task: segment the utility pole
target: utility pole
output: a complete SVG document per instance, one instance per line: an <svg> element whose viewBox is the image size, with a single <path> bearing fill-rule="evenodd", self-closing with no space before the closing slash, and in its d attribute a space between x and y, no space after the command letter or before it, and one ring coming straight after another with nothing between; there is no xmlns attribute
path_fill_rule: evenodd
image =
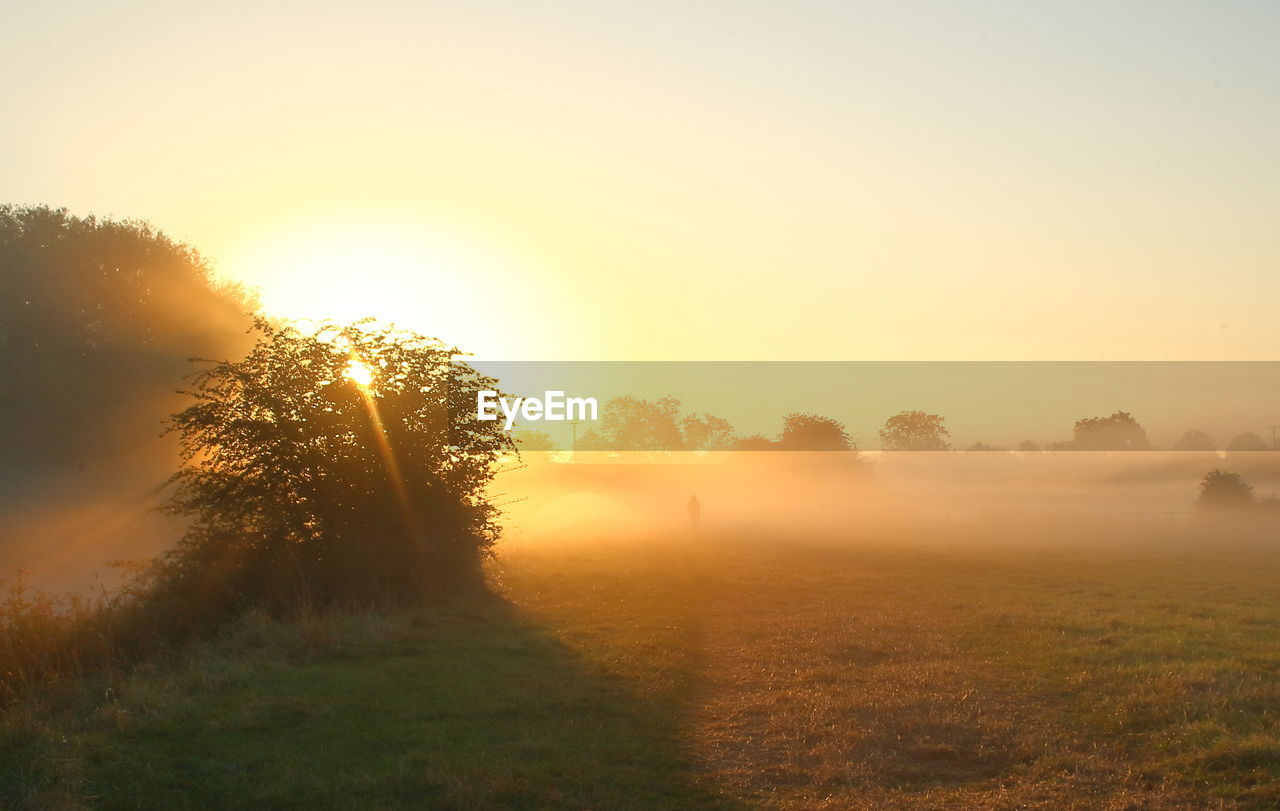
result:
<svg viewBox="0 0 1280 811"><path fill-rule="evenodd" d="M1271 432L1271 437L1272 441L1271 446L1273 450L1280 449L1280 446L1277 445L1277 430L1280 426L1272 425L1273 426L1268 426Z"/></svg>

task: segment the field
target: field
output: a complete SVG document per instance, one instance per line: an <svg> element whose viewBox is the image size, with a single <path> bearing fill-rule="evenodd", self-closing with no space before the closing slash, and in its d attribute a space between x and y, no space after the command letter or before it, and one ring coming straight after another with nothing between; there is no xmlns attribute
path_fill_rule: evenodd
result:
<svg viewBox="0 0 1280 811"><path fill-rule="evenodd" d="M67 686L45 706L14 709L3 727L0 805L7 807L706 807L1274 807L1280 803L1280 550L1256 546L1132 544L1124 548L963 544L847 543L699 537L664 541L506 547L491 572L505 600L449 613L326 616L283 625L252 615L225 636L130 674Z"/></svg>

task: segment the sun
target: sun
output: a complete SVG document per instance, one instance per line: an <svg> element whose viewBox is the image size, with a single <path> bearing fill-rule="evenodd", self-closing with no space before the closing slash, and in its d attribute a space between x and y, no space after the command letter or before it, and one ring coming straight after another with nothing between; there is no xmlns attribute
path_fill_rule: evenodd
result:
<svg viewBox="0 0 1280 811"><path fill-rule="evenodd" d="M528 299L521 301L503 280L514 277L506 257L471 240L431 230L419 224L364 218L336 218L317 220L266 232L231 255L222 268L225 276L256 291L261 310L270 316L298 320L332 320L347 323L369 318L443 340L471 354L501 357L520 342L512 312L528 311Z"/></svg>
<svg viewBox="0 0 1280 811"><path fill-rule="evenodd" d="M374 381L374 374L372 369L367 365L361 361L353 358L344 371L344 376L358 385L363 388L369 387Z"/></svg>

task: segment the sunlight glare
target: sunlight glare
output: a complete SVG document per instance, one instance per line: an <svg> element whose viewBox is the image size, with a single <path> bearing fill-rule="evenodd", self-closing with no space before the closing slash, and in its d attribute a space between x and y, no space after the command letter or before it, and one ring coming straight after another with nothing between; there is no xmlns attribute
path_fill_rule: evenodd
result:
<svg viewBox="0 0 1280 811"><path fill-rule="evenodd" d="M353 358L346 368L344 373L346 377L362 388L370 386L374 379L373 371L369 366L358 360Z"/></svg>
<svg viewBox="0 0 1280 811"><path fill-rule="evenodd" d="M536 304L536 296L524 290L510 260L499 251L456 233L434 232L421 224L354 216L343 218L320 218L285 227L270 228L231 257L225 268L226 277L256 290L262 311L274 317L316 321L329 319L347 323L369 318L449 342L472 354L502 355L507 347L521 344L515 331L519 313Z"/></svg>

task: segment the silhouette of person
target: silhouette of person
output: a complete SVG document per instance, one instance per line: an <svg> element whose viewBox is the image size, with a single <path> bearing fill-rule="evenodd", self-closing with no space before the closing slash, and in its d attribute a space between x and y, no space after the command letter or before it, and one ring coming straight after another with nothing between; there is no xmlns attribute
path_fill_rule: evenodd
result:
<svg viewBox="0 0 1280 811"><path fill-rule="evenodd" d="M701 504L696 495L692 495L687 505L687 511L691 530L697 530L701 515Z"/></svg>

